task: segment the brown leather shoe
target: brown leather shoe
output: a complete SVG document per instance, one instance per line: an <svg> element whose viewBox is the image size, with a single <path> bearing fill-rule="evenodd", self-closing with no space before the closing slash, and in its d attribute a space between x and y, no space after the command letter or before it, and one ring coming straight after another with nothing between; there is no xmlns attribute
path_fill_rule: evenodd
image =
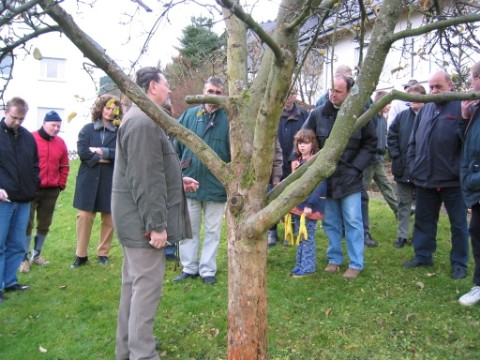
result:
<svg viewBox="0 0 480 360"><path fill-rule="evenodd" d="M343 275L344 278L348 280L353 280L357 278L361 271L361 270L356 269L348 268L346 272Z"/></svg>
<svg viewBox="0 0 480 360"><path fill-rule="evenodd" d="M324 272L330 273L334 273L339 271L340 268L339 265L333 264L334 263L329 263L325 269L324 268Z"/></svg>

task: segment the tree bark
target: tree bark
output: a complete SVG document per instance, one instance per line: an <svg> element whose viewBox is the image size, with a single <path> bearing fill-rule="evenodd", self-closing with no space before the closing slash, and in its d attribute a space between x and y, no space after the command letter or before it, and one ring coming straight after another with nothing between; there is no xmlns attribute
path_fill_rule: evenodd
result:
<svg viewBox="0 0 480 360"><path fill-rule="evenodd" d="M267 358L267 276L266 265L267 243L265 234L258 238L247 239L243 235L242 227L238 222L238 217L228 209L226 215L228 234L228 281L228 359L249 360Z"/></svg>

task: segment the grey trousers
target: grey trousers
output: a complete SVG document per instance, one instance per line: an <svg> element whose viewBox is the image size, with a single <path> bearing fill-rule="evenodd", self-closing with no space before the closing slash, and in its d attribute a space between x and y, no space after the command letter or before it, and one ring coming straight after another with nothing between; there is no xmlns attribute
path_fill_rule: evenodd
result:
<svg viewBox="0 0 480 360"><path fill-rule="evenodd" d="M121 295L118 316L115 353L118 360L160 359L155 347L155 340L153 332L154 319L161 296L165 269L165 258L164 249L146 248L135 248L122 246L124 257L122 272L122 278Z"/></svg>
<svg viewBox="0 0 480 360"><path fill-rule="evenodd" d="M396 182L396 191L398 202L398 226L397 235L399 238L408 239L409 237L409 231L411 214L411 210L414 200L415 186L410 183L404 183Z"/></svg>

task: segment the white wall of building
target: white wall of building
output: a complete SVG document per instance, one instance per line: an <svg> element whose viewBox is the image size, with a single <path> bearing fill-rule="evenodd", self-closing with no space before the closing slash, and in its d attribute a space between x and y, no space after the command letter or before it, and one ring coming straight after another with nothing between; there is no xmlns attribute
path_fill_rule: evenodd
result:
<svg viewBox="0 0 480 360"><path fill-rule="evenodd" d="M456 72L447 66L449 59L442 60L442 53L438 48L429 53L420 55L425 39L424 35L419 37L400 40L394 43L388 55L381 75L377 86L377 90L403 90L403 85L407 83L410 79L414 79L425 86L428 93L428 80L431 74L440 69L445 70L450 73ZM330 87L332 70L330 61L333 59L333 71L339 65L349 65L353 70L358 63L358 43L349 38L344 38L335 43L334 53L332 58L332 49L327 49L328 62L324 64L324 76L322 80L322 88L318 95L320 96ZM416 18L410 19L412 28L416 28L420 26L422 22L422 18L418 15ZM407 19L403 18L397 25L395 31L396 32L406 29L407 25ZM471 64L479 60L479 54L472 53L471 56L474 59ZM371 31L366 36L367 42L371 35ZM364 59L366 55L367 48L364 52Z"/></svg>

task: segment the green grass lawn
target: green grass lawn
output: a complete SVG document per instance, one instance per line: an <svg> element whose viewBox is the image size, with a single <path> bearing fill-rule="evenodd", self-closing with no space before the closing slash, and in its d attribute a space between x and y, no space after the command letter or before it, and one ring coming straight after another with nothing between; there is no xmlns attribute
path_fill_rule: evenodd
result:
<svg viewBox="0 0 480 360"><path fill-rule="evenodd" d="M321 227L317 232L317 263L319 271L315 276L304 279L295 279L287 276L295 262L295 248L279 246L269 249L268 261L269 331L268 355L270 359L480 359L480 305L468 309L457 304L457 298L471 287L473 261L466 279L453 281L450 277L449 250L450 233L447 218L442 214L434 267L404 270L400 263L411 258L413 251L410 246L399 249L392 247L396 236L396 224L394 216L382 198L371 199L370 218L373 238L381 244L378 248L366 248L365 269L356 281L348 282L339 274L323 274L327 239ZM0 306L0 360L60 359L65 360L96 359L113 359L121 273L122 253L115 239L110 262L106 267L95 262L98 237L98 225L94 230L90 247L91 260L88 265L75 269L69 268L75 254L75 209L71 206L78 162L72 162L72 169L67 190L60 195L54 220L43 254L51 263L46 267L33 266L30 274L20 274L20 283L30 284L31 289L23 293L7 293L8 300ZM155 324L155 334L162 344L160 352L162 359L226 359L227 284L226 243L224 234L218 257L218 284L212 287L196 279L177 284L172 281L181 269L174 270L174 263L167 263L164 293Z"/></svg>

